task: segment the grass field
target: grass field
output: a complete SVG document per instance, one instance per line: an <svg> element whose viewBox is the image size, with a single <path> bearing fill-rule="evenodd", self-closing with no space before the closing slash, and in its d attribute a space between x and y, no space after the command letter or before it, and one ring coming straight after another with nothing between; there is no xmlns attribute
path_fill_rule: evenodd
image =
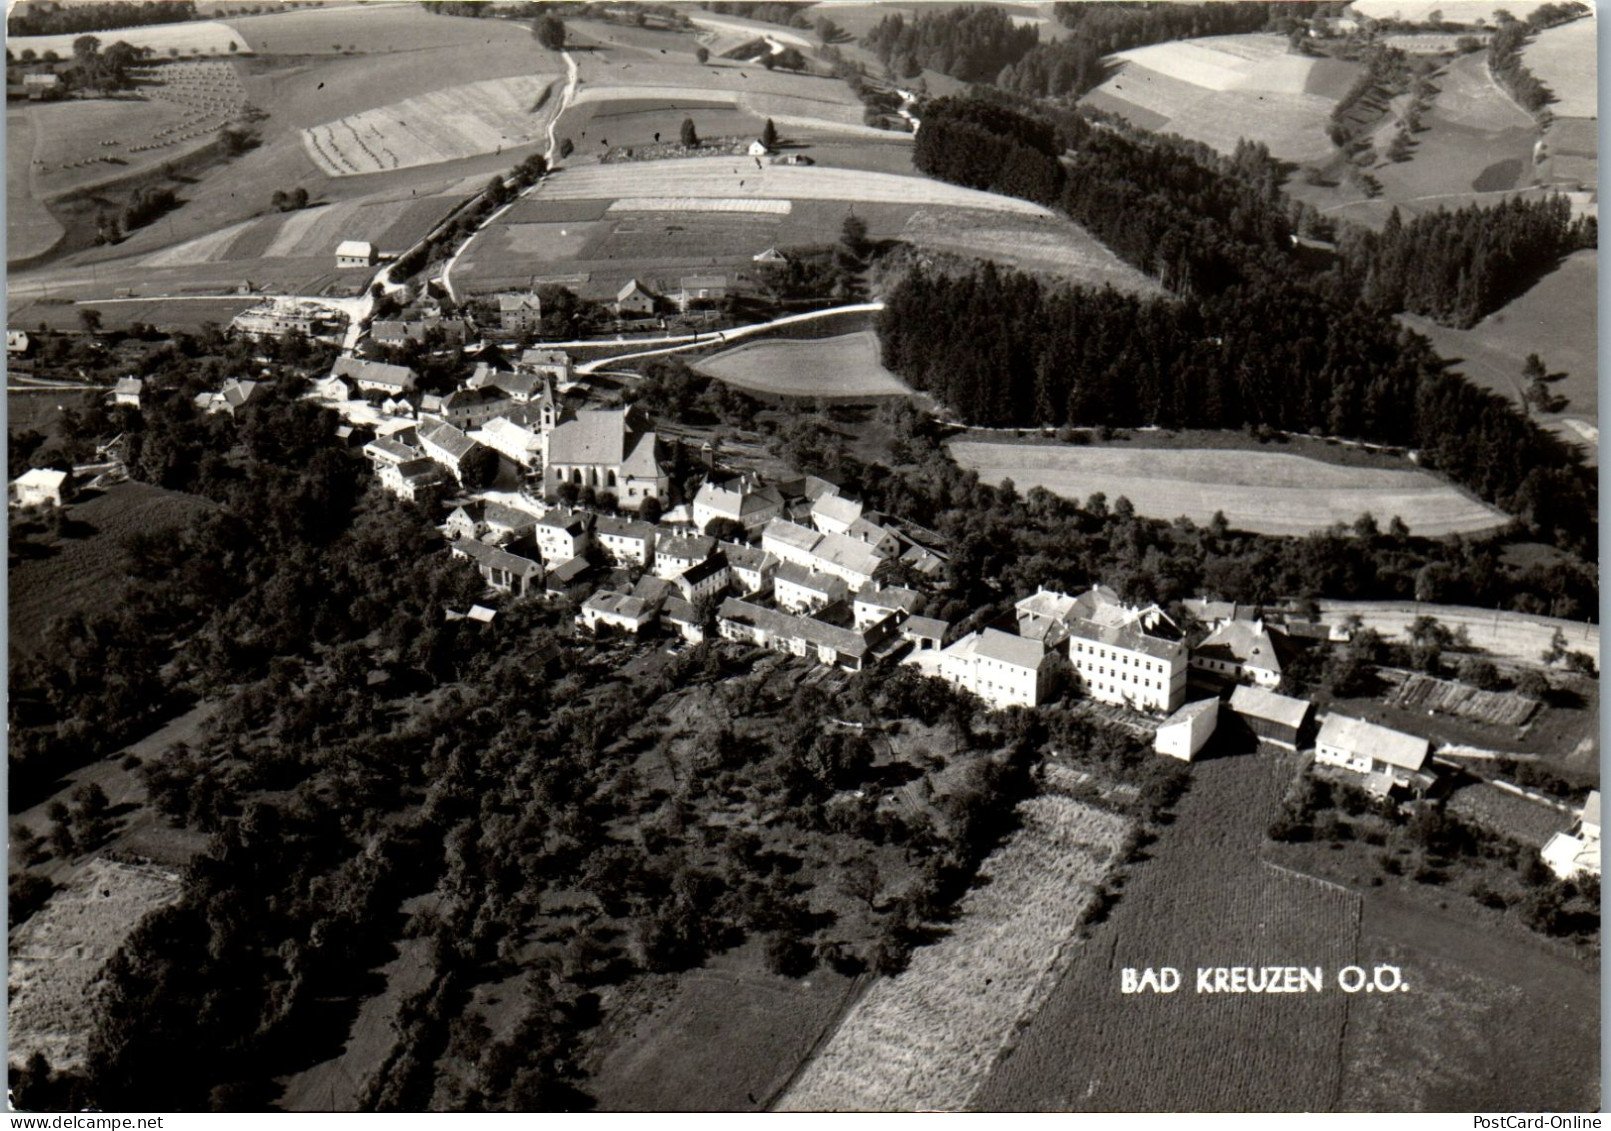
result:
<svg viewBox="0 0 1611 1131"><path fill-rule="evenodd" d="M249 49L260 54L293 55L331 54L339 50L351 50L368 54L417 52L447 46L479 44L512 32L530 38L525 25L503 20L482 20L433 14L414 3L380 3L297 9L263 15L231 17L230 24L243 36Z"/></svg>
<svg viewBox="0 0 1611 1131"><path fill-rule="evenodd" d="M981 211L931 210L925 209L914 212L899 235L916 246L997 262L1025 272L1062 279L1097 288L1108 284L1128 293L1152 296L1166 293L1156 281L1120 259L1082 227L1061 218L1007 217Z"/></svg>
<svg viewBox="0 0 1611 1131"><path fill-rule="evenodd" d="M232 43L236 50L248 49L248 42L235 24L218 21L190 21L95 32L105 47L121 41L134 48L149 48L158 55L166 55L173 48L183 55L217 55L229 53ZM7 47L17 56L30 49L41 57L48 49L66 60L72 58L74 34L63 35L7 37Z"/></svg>
<svg viewBox="0 0 1611 1131"><path fill-rule="evenodd" d="M1598 406L1597 251L1583 251L1572 255L1530 289L1468 330L1446 328L1419 316L1400 316L1405 323L1429 338L1440 355L1454 362L1471 381L1520 402L1523 386L1522 370L1527 355L1537 352L1549 372L1566 374L1549 385L1554 393L1568 399L1565 409L1543 419L1560 427L1565 438L1580 443L1592 458L1597 456Z"/></svg>
<svg viewBox="0 0 1611 1131"><path fill-rule="evenodd" d="M697 362L696 369L742 389L783 396L873 397L910 395L910 387L880 365L876 337L871 330L824 339L807 341L775 340L742 345Z"/></svg>
<svg viewBox="0 0 1611 1131"><path fill-rule="evenodd" d="M1285 38L1265 35L1237 35L1165 43L1118 53L1113 61L1122 65L1113 76L1082 99L1082 103L1123 115L1144 128L1176 133L1228 153L1242 137L1266 143L1278 158L1302 162L1323 159L1332 149L1325 129L1332 106L1358 71L1353 64L1289 53Z"/></svg>
<svg viewBox="0 0 1611 1131"><path fill-rule="evenodd" d="M783 1096L780 1111L875 1111L964 1110L973 1101L1015 1025L1035 1011L1051 987L1055 969L1100 881L1110 868L1130 823L1126 819L1061 796L1040 796L1022 804L1018 810L1022 825L981 867L981 879L964 898L946 937L915 952L907 971L875 982Z"/></svg>
<svg viewBox="0 0 1611 1131"><path fill-rule="evenodd" d="M1358 15L1371 19L1396 19L1412 22L1427 22L1433 12L1440 12L1444 21L1475 24L1492 24L1496 8L1503 8L1518 19L1525 19L1547 0L1521 0L1515 3L1496 3L1491 0L1390 0L1355 0L1349 7Z"/></svg>
<svg viewBox="0 0 1611 1131"><path fill-rule="evenodd" d="M96 859L89 861L67 885L53 895L47 905L11 934L8 974L8 1059L19 1065L36 1051L43 1052L55 1069L79 1067L87 1052L91 1001L90 986L106 962L146 914L179 898L179 876L161 870Z"/></svg>
<svg viewBox="0 0 1611 1131"><path fill-rule="evenodd" d="M1263 451L1120 450L1108 448L955 441L949 446L954 460L991 483L1010 478L1021 493L1039 485L1067 498L1084 498L1101 491L1111 504L1121 495L1129 499L1139 514L1168 520L1184 515L1201 524L1210 521L1216 511L1223 511L1231 527L1269 534L1296 535L1353 520L1367 510L1383 522L1397 515L1418 535L1433 536L1493 529L1508 521L1506 516L1465 496L1425 471L1343 467L1286 453Z"/></svg>
<svg viewBox="0 0 1611 1131"><path fill-rule="evenodd" d="M120 599L124 581L120 540L131 532L159 532L180 526L208 503L195 497L132 481L114 487L69 506L68 515L78 530L77 536L61 540L55 555L24 559L11 564L9 583L9 637L12 647L28 650L38 647L49 619L74 612L89 613L112 610Z"/></svg>
<svg viewBox="0 0 1611 1131"><path fill-rule="evenodd" d="M164 330L184 329L193 330L209 322L226 327L233 317L262 300L251 298L236 299L174 300L155 299L130 302L103 302L91 304L102 314L103 331L129 330L135 323L149 324ZM75 304L24 302L10 308L7 315L12 324L31 329L42 322L49 329L61 331L80 330L79 307Z"/></svg>
<svg viewBox="0 0 1611 1131"><path fill-rule="evenodd" d="M1078 951L1066 973L974 1102L974 1110L1219 1111L1328 1110L1336 1104L1348 999L1339 993L1276 995L1200 995L1193 992L1194 971L1198 966L1296 964L1334 970L1355 960L1360 900L1343 889L1269 866L1258 859L1263 833L1294 771L1291 760L1249 755L1195 763L1192 785L1145 860L1130 869L1117 908ZM1120 994L1120 970L1163 966L1180 969L1184 986L1175 995Z"/></svg>
<svg viewBox="0 0 1611 1131"><path fill-rule="evenodd" d="M1351 616L1360 616L1365 624L1389 640L1409 638L1408 629L1418 615L1432 616L1452 631L1464 628L1473 646L1503 660L1535 667L1543 666L1540 659L1557 629L1567 636L1569 650L1586 652L1600 662L1599 626L1548 617L1494 610L1403 602L1361 602L1324 600L1320 602L1324 623L1341 623Z"/></svg>
<svg viewBox="0 0 1611 1131"><path fill-rule="evenodd" d="M554 76L535 74L451 86L302 131L311 158L329 177L344 176L431 164L528 144L542 140L549 115L541 112Z"/></svg>
<svg viewBox="0 0 1611 1131"><path fill-rule="evenodd" d="M8 111L6 117L7 158L6 175L6 250L8 261L25 259L47 253L61 238L65 230L36 195L30 170L38 137L35 124L38 118L22 110Z"/></svg>
<svg viewBox="0 0 1611 1131"><path fill-rule="evenodd" d="M1597 118L1597 52L1596 43L1597 19L1588 17L1539 32L1522 53L1523 63L1556 97L1548 109L1557 116L1572 118Z"/></svg>

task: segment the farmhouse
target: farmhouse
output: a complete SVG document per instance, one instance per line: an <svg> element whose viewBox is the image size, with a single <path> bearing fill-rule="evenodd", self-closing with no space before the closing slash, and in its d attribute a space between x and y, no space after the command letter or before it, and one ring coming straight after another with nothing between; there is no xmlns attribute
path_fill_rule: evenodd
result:
<svg viewBox="0 0 1611 1131"><path fill-rule="evenodd" d="M113 398L114 404L139 408L144 383L140 378L128 377L117 380L113 390Z"/></svg>
<svg viewBox="0 0 1611 1131"><path fill-rule="evenodd" d="M1006 633L994 628L988 628L958 640L940 653L938 674L955 686L972 692L998 710L1013 706L1035 707L1045 693L1048 670L1046 647L1042 641Z"/></svg>
<svg viewBox="0 0 1611 1131"><path fill-rule="evenodd" d="M330 377L350 379L359 391L371 391L386 394L394 397L412 390L415 384L415 374L408 367L352 357L341 357L336 360L330 373Z"/></svg>
<svg viewBox="0 0 1611 1131"><path fill-rule="evenodd" d="M859 589L875 579L886 567L887 559L872 548L846 534L821 534L807 527L780 518L769 521L762 532L762 548L782 560L837 575L853 588Z"/></svg>
<svg viewBox="0 0 1611 1131"><path fill-rule="evenodd" d="M836 575L817 571L794 562L785 562L777 569L773 582L774 600L779 607L792 613L813 613L846 598L849 590L844 580ZM857 628L864 626L858 622Z"/></svg>
<svg viewBox="0 0 1611 1131"><path fill-rule="evenodd" d="M1156 604L1140 607L1126 605L1109 587L1097 586L1077 598L1043 588L1016 605L1020 634L1056 647L1066 638L1071 660L1088 694L1100 701L1171 713L1184 703L1188 663L1187 651L1175 626Z"/></svg>
<svg viewBox="0 0 1611 1131"><path fill-rule="evenodd" d="M895 556L900 548L900 541L890 530L863 517L854 521L844 533L844 537L851 539L871 548L878 556L885 558Z"/></svg>
<svg viewBox="0 0 1611 1131"><path fill-rule="evenodd" d="M468 323L461 319L447 319L434 317L414 320L377 320L371 326L371 337L374 341L389 345L401 345L409 342L424 343L434 330L445 345L459 345L468 340L470 332Z"/></svg>
<svg viewBox="0 0 1611 1131"><path fill-rule="evenodd" d="M194 402L208 414L226 412L233 416L237 410L249 402L259 383L251 381L242 381L232 378L227 380L218 392L198 394Z"/></svg>
<svg viewBox="0 0 1611 1131"><path fill-rule="evenodd" d="M1154 743L1156 753L1190 762L1207 742L1216 729L1220 699L1209 698L1185 705L1171 715L1159 726Z"/></svg>
<svg viewBox="0 0 1611 1131"><path fill-rule="evenodd" d="M494 450L521 468L532 469L541 464L544 445L543 436L501 415L488 421L479 429L470 434L473 439Z"/></svg>
<svg viewBox="0 0 1611 1131"><path fill-rule="evenodd" d="M923 604L923 596L914 590L897 586L887 586L874 582L859 589L854 596L853 612L856 625L860 627L877 622L887 616L894 615L902 621Z"/></svg>
<svg viewBox="0 0 1611 1131"><path fill-rule="evenodd" d="M483 540L498 544L529 537L535 538L539 519L526 511L496 502L487 502L482 510Z"/></svg>
<svg viewBox="0 0 1611 1131"><path fill-rule="evenodd" d="M893 625L889 622L869 630L860 631L835 625L810 617L794 616L735 598L726 598L717 612L718 631L724 639L747 642L802 657L814 657L818 662L857 671L864 667L876 648L893 634Z"/></svg>
<svg viewBox="0 0 1611 1131"><path fill-rule="evenodd" d="M430 421L419 426L418 435L421 449L426 456L450 470L456 480L460 480L463 461L476 448L476 443L460 430L444 421Z"/></svg>
<svg viewBox="0 0 1611 1131"><path fill-rule="evenodd" d="M545 495L555 497L561 485L613 492L623 504L635 509L648 499L665 497L671 483L660 457L657 433L637 430L627 410L582 410L555 426L548 435L545 472Z"/></svg>
<svg viewBox="0 0 1611 1131"><path fill-rule="evenodd" d="M545 585L547 596L554 598L574 597L584 595L589 585L588 579L592 567L585 557L577 556L547 570Z"/></svg>
<svg viewBox="0 0 1611 1131"><path fill-rule="evenodd" d="M748 476L736 478L720 484L710 480L702 484L693 501L693 518L695 526L703 531L715 520L724 519L741 524L747 532L763 526L782 513L784 502L782 495L775 487L758 485Z"/></svg>
<svg viewBox="0 0 1611 1131"><path fill-rule="evenodd" d="M715 303L723 301L729 294L728 278L724 275L693 275L680 278L676 301L680 310L687 311L697 303Z"/></svg>
<svg viewBox="0 0 1611 1131"><path fill-rule="evenodd" d="M61 507L71 498L73 487L71 474L67 471L47 468L33 468L12 482L12 499L15 505L22 508L45 505Z"/></svg>
<svg viewBox="0 0 1611 1131"><path fill-rule="evenodd" d="M654 575L669 580L709 558L715 550L716 539L700 535L682 536L666 531L658 531L655 542Z"/></svg>
<svg viewBox="0 0 1611 1131"><path fill-rule="evenodd" d="M577 617L577 623L596 633L602 624L635 635L654 622L656 613L644 599L616 592L602 591L588 597Z"/></svg>
<svg viewBox="0 0 1611 1131"><path fill-rule="evenodd" d="M944 638L950 627L949 623L939 619L917 616L910 616L899 626L902 639L912 644L914 651L920 652L941 649L944 644Z"/></svg>
<svg viewBox="0 0 1611 1131"><path fill-rule="evenodd" d="M617 293L613 306L619 316L639 315L649 315L655 311L655 297L636 279L630 279Z"/></svg>
<svg viewBox="0 0 1611 1131"><path fill-rule="evenodd" d="M811 520L816 529L825 534L844 533L861 517L863 508L861 503L835 495L825 495L814 502L811 509Z"/></svg>
<svg viewBox="0 0 1611 1131"><path fill-rule="evenodd" d="M573 368L570 356L562 350L533 348L523 350L516 364L517 371L545 378L562 389L573 381ZM545 394L551 401L552 395L545 384Z"/></svg>
<svg viewBox="0 0 1611 1131"><path fill-rule="evenodd" d="M772 591L775 574L780 567L779 559L774 555L760 548L738 542L721 542L720 549L729 563L732 573L732 585L743 595L764 595Z"/></svg>
<svg viewBox="0 0 1611 1131"><path fill-rule="evenodd" d="M412 502L418 501L422 492L442 484L445 478L439 465L429 458L419 458L400 463L384 463L379 465L378 472L379 481L384 488L396 496Z"/></svg>
<svg viewBox="0 0 1611 1131"><path fill-rule="evenodd" d="M500 329L509 334L522 334L538 328L542 317L540 297L534 293L519 294L501 294L497 296Z"/></svg>
<svg viewBox="0 0 1611 1131"><path fill-rule="evenodd" d="M454 507L442 525L443 532L450 538L477 538L486 530L484 518L486 505L479 501L469 501Z"/></svg>
<svg viewBox="0 0 1611 1131"><path fill-rule="evenodd" d="M378 437L366 444L362 450L364 455L377 470L383 466L389 465L393 466L424 458L423 453L416 448L400 440L395 435Z"/></svg>
<svg viewBox="0 0 1611 1131"><path fill-rule="evenodd" d="M548 511L536 525L536 541L544 563L551 567L584 555L591 541L591 516L585 511L555 508Z"/></svg>
<svg viewBox="0 0 1611 1131"><path fill-rule="evenodd" d="M1317 763L1341 768L1366 777L1366 789L1384 796L1396 787L1422 790L1430 784L1430 776L1422 772L1431 752L1428 739L1407 734L1360 719L1333 713L1326 716L1316 740L1315 757Z"/></svg>
<svg viewBox="0 0 1611 1131"><path fill-rule="evenodd" d="M1230 619L1221 623L1191 652L1190 667L1237 682L1248 680L1262 687L1273 688L1280 683L1283 667L1276 639L1280 634L1267 628L1262 620L1244 620Z"/></svg>
<svg viewBox="0 0 1611 1131"><path fill-rule="evenodd" d="M346 240L339 244L336 251L336 269L341 270L374 266L378 260L377 252L373 244L366 241Z"/></svg>
<svg viewBox="0 0 1611 1131"><path fill-rule="evenodd" d="M1309 700L1290 697L1251 685L1238 685L1232 693L1228 705L1243 727L1260 742L1265 742L1295 751L1308 740L1313 706Z"/></svg>
<svg viewBox="0 0 1611 1131"><path fill-rule="evenodd" d="M473 540L460 540L452 543L452 555L471 560L491 588L521 597L529 595L533 586L543 581L543 568L539 563L523 556Z"/></svg>
<svg viewBox="0 0 1611 1131"><path fill-rule="evenodd" d="M645 569L651 562L657 535L653 525L640 519L625 519L601 514L595 519L594 536L613 563Z"/></svg>
<svg viewBox="0 0 1611 1131"><path fill-rule="evenodd" d="M1594 789L1589 795L1580 813L1577 827L1570 833L1556 832L1541 850L1542 859L1559 878L1566 879L1585 874L1600 876L1601 869L1600 792Z"/></svg>
<svg viewBox="0 0 1611 1131"><path fill-rule="evenodd" d="M680 598L673 597L667 599L662 607L660 615L663 623L679 633L689 643L699 643L705 639L704 623L698 612L692 604Z"/></svg>
<svg viewBox="0 0 1611 1131"><path fill-rule="evenodd" d="M767 146L763 140L757 138L750 143L746 150L746 155L754 157L762 157L769 156L772 152L771 148Z"/></svg>

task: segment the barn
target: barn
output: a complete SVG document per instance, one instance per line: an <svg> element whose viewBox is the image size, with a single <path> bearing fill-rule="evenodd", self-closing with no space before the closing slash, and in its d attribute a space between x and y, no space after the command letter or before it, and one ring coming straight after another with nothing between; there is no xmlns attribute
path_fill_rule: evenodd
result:
<svg viewBox="0 0 1611 1131"><path fill-rule="evenodd" d="M1310 701L1282 695L1260 687L1239 684L1235 689L1229 701L1230 710L1257 740L1295 750L1307 740L1310 728L1313 706Z"/></svg>

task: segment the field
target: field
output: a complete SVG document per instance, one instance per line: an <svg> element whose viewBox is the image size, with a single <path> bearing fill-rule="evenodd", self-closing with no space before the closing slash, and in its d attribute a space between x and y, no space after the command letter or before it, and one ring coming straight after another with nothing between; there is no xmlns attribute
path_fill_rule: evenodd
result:
<svg viewBox="0 0 1611 1131"><path fill-rule="evenodd" d="M1322 600L1321 619L1326 623L1341 623L1351 616L1361 616L1364 626L1374 629L1387 640L1408 639L1408 626L1420 615L1432 616L1451 631L1464 628L1472 646L1502 660L1537 667L1542 665L1540 655L1546 650L1555 631L1564 632L1569 650L1586 652L1600 662L1599 626L1549 617L1494 610L1403 602L1362 602Z"/></svg>
<svg viewBox="0 0 1611 1131"><path fill-rule="evenodd" d="M1523 51L1523 62L1556 96L1548 109L1559 117L1591 119L1597 117L1597 90L1596 19L1590 16L1540 32Z"/></svg>
<svg viewBox="0 0 1611 1131"><path fill-rule="evenodd" d="M249 48L247 41L235 24L218 21L192 21L95 32L105 47L121 41L134 48L149 48L158 55L166 55L173 49L184 55L213 55L230 53L232 44L236 51ZM72 58L75 34L7 37L7 48L18 56L30 49L41 56L47 51L53 51L66 60Z"/></svg>
<svg viewBox="0 0 1611 1131"><path fill-rule="evenodd" d="M11 934L8 976L8 1060L19 1065L36 1051L43 1052L56 1070L80 1066L86 1054L93 984L102 967L146 914L177 899L180 893L179 876L164 871L93 858L45 906Z"/></svg>
<svg viewBox="0 0 1611 1131"><path fill-rule="evenodd" d="M1591 458L1597 454L1598 420L1597 251L1577 252L1524 293L1468 330L1446 328L1419 316L1403 315L1400 320L1429 338L1438 354L1457 363L1456 367L1477 384L1520 402L1523 388L1522 370L1527 355L1537 353L1550 373L1564 373L1565 377L1550 383L1551 392L1568 400L1562 412L1544 416L1545 421L1554 423L1565 438L1582 444Z"/></svg>
<svg viewBox="0 0 1611 1131"><path fill-rule="evenodd" d="M981 879L964 898L950 932L940 941L915 951L906 971L874 983L781 1099L779 1110L913 1111L966 1109L985 1083L1006 1036L1043 1001L1062 955L1129 827L1125 819L1061 796L1042 796L1019 806L1022 827L982 865Z"/></svg>
<svg viewBox="0 0 1611 1131"><path fill-rule="evenodd" d="M1356 960L1360 899L1342 888L1271 866L1258 859L1263 834L1294 771L1294 761L1261 755L1211 759L1192 766L1193 784L1145 860L1131 868L1115 910L1081 948L1046 1003L1019 1035L1013 1050L974 1099L974 1110L1217 1111L1331 1110L1337 1102L1349 998L1335 990L1331 972ZM1284 995L1199 995L1192 991L1197 966L1260 966L1269 964L1321 966L1327 973L1326 992ZM1121 969L1164 966L1180 969L1183 985L1177 994L1120 994Z"/></svg>
<svg viewBox="0 0 1611 1131"><path fill-rule="evenodd" d="M1113 60L1123 64L1116 74L1083 98L1081 103L1123 115L1142 128L1176 133L1229 154L1242 137L1266 143L1277 158L1302 162L1324 159L1332 149L1325 129L1332 107L1358 71L1353 64L1289 53L1285 38L1267 35L1237 35L1165 43L1118 53Z"/></svg>
<svg viewBox="0 0 1611 1131"><path fill-rule="evenodd" d="M1141 449L1131 452L1110 448L956 441L949 446L954 460L991 483L1010 478L1021 493L1039 485L1067 498L1085 498L1100 491L1110 503L1124 495L1142 515L1170 520L1184 515L1201 524L1210 521L1216 511L1223 511L1232 528L1277 535L1302 534L1354 519L1367 510L1384 522L1397 515L1419 536L1468 533L1502 526L1508 518L1423 471L1344 467L1285 453L1261 451Z"/></svg>
<svg viewBox="0 0 1611 1131"><path fill-rule="evenodd" d="M193 330L209 322L226 327L232 318L261 300L250 298L234 299L154 299L138 301L97 302L92 304L101 314L103 330L109 332L128 329L136 323L149 324L165 330L180 329ZM16 304L7 312L12 324L32 329L41 322L54 331L76 331L80 329L79 307L72 303L35 303Z"/></svg>
<svg viewBox="0 0 1611 1131"><path fill-rule="evenodd" d="M343 176L431 164L542 141L547 116L537 113L550 92L553 76L531 75L444 87L431 93L348 116L302 132L310 157L329 177Z"/></svg>
<svg viewBox="0 0 1611 1131"><path fill-rule="evenodd" d="M304 8L255 16L232 17L230 23L244 38L248 49L259 54L294 55L332 54L342 49L365 53L408 53L443 47L478 44L516 31L530 40L525 27L514 22L434 15L415 4L404 3L349 4L326 8Z"/></svg>
<svg viewBox="0 0 1611 1131"><path fill-rule="evenodd" d="M1354 0L1350 7L1355 14L1370 19L1397 19L1409 22L1427 22L1433 12L1440 12L1443 20L1458 23L1483 24L1490 22L1496 9L1503 8L1518 19L1525 19L1547 0L1521 0L1515 3L1496 3L1492 0L1385 0Z"/></svg>
<svg viewBox="0 0 1611 1131"><path fill-rule="evenodd" d="M1080 226L1060 218L1008 217L979 211L929 210L914 211L899 235L916 246L992 261L1023 271L1095 287L1110 285L1124 292L1159 297L1165 293L1160 284L1122 260Z"/></svg>
<svg viewBox="0 0 1611 1131"><path fill-rule="evenodd" d="M590 1074L591 1089L600 1097L602 1111L763 1111L853 999L857 983L823 966L803 979L788 979L765 971L759 946L752 944L709 960L705 967L675 979L653 980L650 986L667 996L649 1008L634 1009L635 1019L599 1054Z"/></svg>
<svg viewBox="0 0 1611 1131"><path fill-rule="evenodd" d="M75 534L58 542L55 553L42 557L26 557L11 564L9 584L9 636L12 648L28 651L38 647L50 618L76 612L89 613L111 611L120 599L124 580L120 539L135 531L158 532L178 527L207 504L201 499L142 483L127 481L67 508Z"/></svg>
<svg viewBox="0 0 1611 1131"><path fill-rule="evenodd" d="M6 180L6 247L8 261L25 259L47 253L64 235L64 228L45 207L34 189L31 171L37 136L35 116L23 111L8 111L6 117L7 157Z"/></svg>
<svg viewBox="0 0 1611 1131"><path fill-rule="evenodd" d="M1418 673L1412 673L1392 697L1392 702L1399 707L1449 713L1497 726L1519 727L1525 724L1541 706L1539 702L1511 692L1483 691L1458 682L1434 678Z"/></svg>
<svg viewBox="0 0 1611 1131"><path fill-rule="evenodd" d="M782 339L745 344L697 362L696 369L742 389L781 396L872 397L910 395L909 387L879 363L877 339L871 330L824 339L800 341Z"/></svg>
<svg viewBox="0 0 1611 1131"><path fill-rule="evenodd" d="M1540 171L1546 181L1562 184L1564 188L1591 191L1596 187L1598 178L1598 127L1596 119L1556 117L1546 130L1540 160Z"/></svg>

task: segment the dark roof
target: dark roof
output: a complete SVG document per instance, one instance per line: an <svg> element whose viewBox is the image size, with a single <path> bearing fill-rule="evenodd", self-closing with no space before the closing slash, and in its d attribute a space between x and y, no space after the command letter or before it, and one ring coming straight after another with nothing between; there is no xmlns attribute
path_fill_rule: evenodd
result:
<svg viewBox="0 0 1611 1131"><path fill-rule="evenodd" d="M451 543L454 554L472 559L482 566L502 569L527 578L540 577L543 572L541 564L537 562L473 539L461 539Z"/></svg>
<svg viewBox="0 0 1611 1131"><path fill-rule="evenodd" d="M757 627L773 635L804 640L814 645L831 647L841 654L857 657L863 657L871 649L866 635L853 629L838 627L810 617L794 616L735 598L724 600L718 612L719 618Z"/></svg>

